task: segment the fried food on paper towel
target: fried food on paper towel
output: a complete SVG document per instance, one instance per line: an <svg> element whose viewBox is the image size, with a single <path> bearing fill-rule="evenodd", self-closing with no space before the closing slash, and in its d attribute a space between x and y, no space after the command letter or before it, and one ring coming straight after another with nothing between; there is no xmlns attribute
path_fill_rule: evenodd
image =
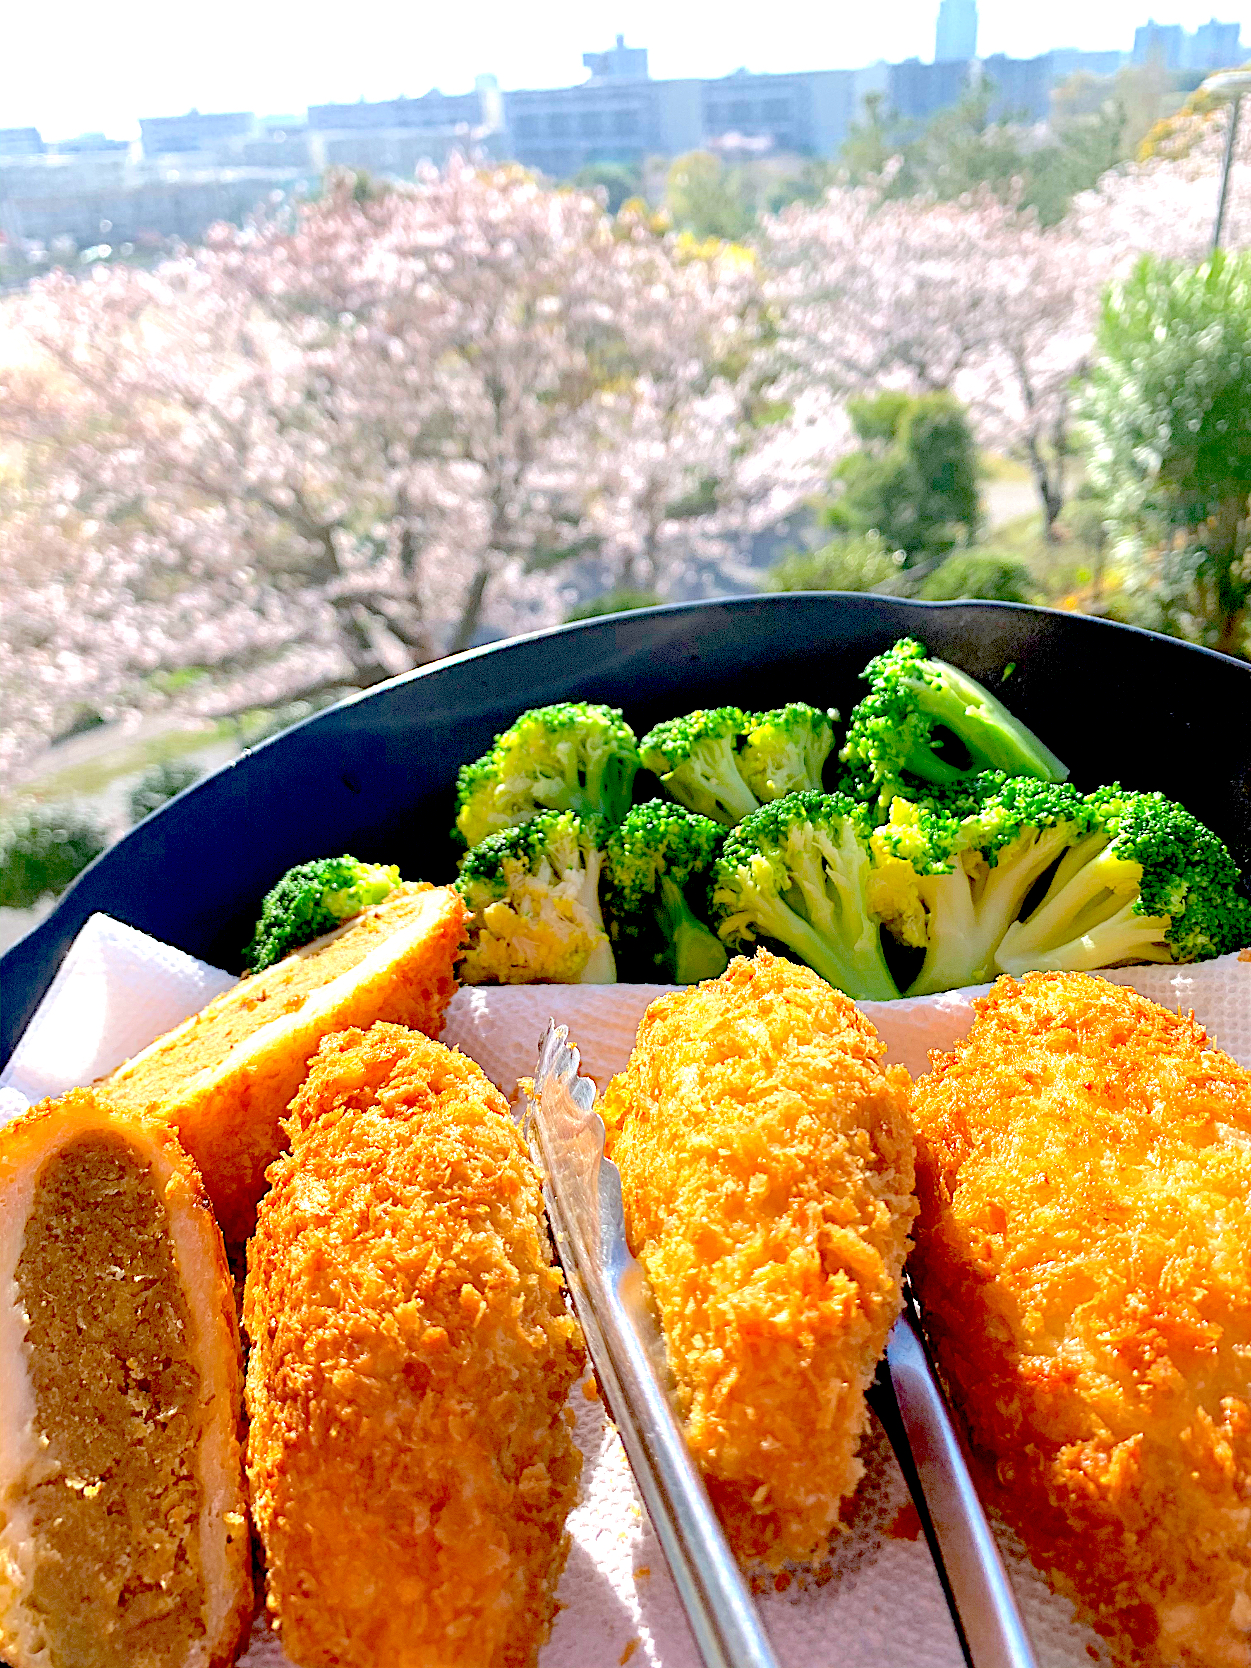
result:
<svg viewBox="0 0 1251 1668"><path fill-rule="evenodd" d="M501 1095L468 1058L395 1025L327 1037L285 1121L292 1149L275 1163L249 1251L243 1318L252 1345L246 1389L251 1426L247 1459L255 1520L267 1557L269 1607L288 1656L306 1668L526 1668L549 1632L581 1463L563 1407L584 1360L577 1324L567 1314L544 1223L538 1176Z"/></svg>
<svg viewBox="0 0 1251 1668"><path fill-rule="evenodd" d="M284 1145L280 1122L322 1038L333 1031L386 1019L437 1037L455 985L453 965L463 934L466 911L453 890L416 884L401 887L383 902L255 976L248 977L116 1070L101 1086L111 1099L128 1108L154 1110L171 1124L201 1171L228 1246L241 1247L253 1228L256 1205L265 1188L265 1169Z"/></svg>
<svg viewBox="0 0 1251 1668"><path fill-rule="evenodd" d="M915 1085L920 1214L913 1268L938 1358L979 1449L991 1462L1001 1504L1039 1565L1106 1636L1123 1662L1233 1668L1251 1660L1251 1075L1212 1046L1192 1016L1173 1014L1126 988L1081 973L1002 978L980 1003L969 1037Z"/></svg>
<svg viewBox="0 0 1251 1668"><path fill-rule="evenodd" d="M76 1090L31 1110L0 1130L0 1365L4 1428L0 1432L0 1654L12 1668L218 1668L233 1661L252 1621L252 1579L242 1453L242 1366L233 1292L221 1238L194 1166L163 1123L111 1109L88 1090Z"/></svg>
<svg viewBox="0 0 1251 1668"><path fill-rule="evenodd" d="M907 1074L883 1069L877 1033L851 1001L812 972L761 950L752 960L736 958L722 977L655 1001L646 1012L628 1068L611 1082L603 1106L612 1156L621 1169L628 1241L644 1266L658 1304L689 1440L737 1553L773 1565L819 1554L862 1470L855 1449L868 1421L864 1395L901 1304L900 1277L915 1207Z"/></svg>

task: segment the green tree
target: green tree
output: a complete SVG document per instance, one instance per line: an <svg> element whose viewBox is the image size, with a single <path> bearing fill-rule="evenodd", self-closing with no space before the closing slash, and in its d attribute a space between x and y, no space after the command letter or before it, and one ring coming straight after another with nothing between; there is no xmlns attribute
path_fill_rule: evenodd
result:
<svg viewBox="0 0 1251 1668"><path fill-rule="evenodd" d="M1197 268L1147 257L1105 299L1094 365L1082 413L1090 478L1107 505L1110 525L1138 552L1140 570L1149 576L1165 624L1172 613L1195 636L1226 654L1244 648L1251 588L1251 257L1217 255Z"/></svg>
<svg viewBox="0 0 1251 1668"><path fill-rule="evenodd" d="M1013 556L995 553L992 549L971 549L953 553L925 578L918 593L922 599L933 601L968 599L986 599L1014 603L1027 603L1034 600L1034 588L1028 568Z"/></svg>
<svg viewBox="0 0 1251 1668"><path fill-rule="evenodd" d="M203 774L202 768L184 759L165 760L148 769L136 784L129 796L130 823L137 824L200 779Z"/></svg>
<svg viewBox="0 0 1251 1668"><path fill-rule="evenodd" d="M868 95L861 120L853 122L838 159L852 184L881 183L891 199L923 195L951 201L986 187L1003 201L1034 209L1045 226L1062 220L1077 193L1092 188L1103 173L1134 155L1153 124L1181 101L1173 78L1156 66L1133 66L1108 79L1078 73L1056 88L1046 132L1041 135L1023 112L996 113L1000 102L993 83L987 79L968 89L956 104L936 113L925 125L905 122L892 113L881 94Z"/></svg>
<svg viewBox="0 0 1251 1668"><path fill-rule="evenodd" d="M913 124L905 123L888 104L885 93L873 92L864 96L862 117L852 121L838 154L838 161L853 186L875 183L883 177L890 162L905 153L910 138L914 137ZM901 182L898 177L892 182L892 196L912 195L917 187L910 174Z"/></svg>
<svg viewBox="0 0 1251 1668"><path fill-rule="evenodd" d="M620 587L601 594L579 605L566 615L565 624L604 617L621 612L652 607L660 605L663 599L654 592L637 589Z"/></svg>
<svg viewBox="0 0 1251 1668"><path fill-rule="evenodd" d="M85 867L104 851L109 843L106 831L96 820L64 804L26 810L0 829L0 906L19 909L31 908L47 895L59 896Z"/></svg>
<svg viewBox="0 0 1251 1668"><path fill-rule="evenodd" d="M814 550L789 552L769 568L762 588L769 592L822 591L874 592L889 594L906 594L907 584L901 573L905 553L890 548L879 532L871 531L861 536L837 538Z"/></svg>
<svg viewBox="0 0 1251 1668"><path fill-rule="evenodd" d="M951 396L941 392L914 398L895 391L848 403L848 411L863 448L841 461L833 476L843 489L821 513L824 523L852 535L876 530L891 550L904 550L908 566L936 557L975 531L980 515L976 448L964 411Z"/></svg>
<svg viewBox="0 0 1251 1668"><path fill-rule="evenodd" d="M720 158L707 151L694 151L676 158L669 169L666 182L665 203L677 228L691 232L698 238L716 237L736 242L751 233L755 223L755 210L748 201L738 172L727 168Z"/></svg>
<svg viewBox="0 0 1251 1668"><path fill-rule="evenodd" d="M615 216L625 202L642 195L643 189L642 169L639 165L612 161L597 161L586 164L574 174L570 183L577 188L591 192L602 190L605 194L607 212Z"/></svg>

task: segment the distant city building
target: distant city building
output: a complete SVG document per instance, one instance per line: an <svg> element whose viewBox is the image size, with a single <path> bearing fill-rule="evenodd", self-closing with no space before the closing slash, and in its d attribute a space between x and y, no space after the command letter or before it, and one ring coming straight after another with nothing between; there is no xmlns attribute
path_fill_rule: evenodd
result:
<svg viewBox="0 0 1251 1668"><path fill-rule="evenodd" d="M472 93L446 95L435 89L418 98L313 106L308 110L307 147L315 164L355 167L381 174L409 177L422 162L442 164L453 150L472 148L497 157L507 153L502 134L504 113L495 77L480 76Z"/></svg>
<svg viewBox="0 0 1251 1668"><path fill-rule="evenodd" d="M38 129L31 127L25 128L0 129L0 157L7 156L38 155L43 154L45 147Z"/></svg>
<svg viewBox="0 0 1251 1668"><path fill-rule="evenodd" d="M55 152L60 155L84 155L129 152L131 141L107 139L102 133L85 133L70 139L59 141L54 145Z"/></svg>
<svg viewBox="0 0 1251 1668"><path fill-rule="evenodd" d="M631 80L649 80L648 55L646 48L626 48L623 35L617 34L615 48L602 52L583 53L582 63L594 79Z"/></svg>
<svg viewBox="0 0 1251 1668"><path fill-rule="evenodd" d="M1135 29L1133 63L1141 65L1154 62L1167 69L1176 69L1180 67L1184 32L1180 25L1157 25L1153 19Z"/></svg>
<svg viewBox="0 0 1251 1668"><path fill-rule="evenodd" d="M1183 67L1209 71L1241 64L1243 53L1240 38L1240 23L1221 23L1213 19L1195 30L1183 46Z"/></svg>
<svg viewBox="0 0 1251 1668"><path fill-rule="evenodd" d="M977 0L940 0L936 30L935 63L966 62L975 57L978 26Z"/></svg>
<svg viewBox="0 0 1251 1668"><path fill-rule="evenodd" d="M1194 69L1206 71L1240 64L1243 54L1240 39L1240 23L1219 23L1214 18L1190 34L1179 25L1161 25L1152 20L1135 30L1133 61L1137 64L1155 63L1170 71Z"/></svg>
<svg viewBox="0 0 1251 1668"><path fill-rule="evenodd" d="M750 148L831 157L839 150L866 92L884 87L886 70L875 67L864 71L814 71L769 75L739 71L718 80L654 80L615 75L593 78L573 88L511 90L502 94L508 139L515 159L554 178L567 177L598 161L638 162L650 154L675 155L712 143L752 141Z"/></svg>
<svg viewBox="0 0 1251 1668"><path fill-rule="evenodd" d="M1054 81L1057 84L1080 72L1098 78L1113 77L1129 60L1130 54L1119 51L1085 51L1069 48L1055 49L1048 55L1051 59Z"/></svg>
<svg viewBox="0 0 1251 1668"><path fill-rule="evenodd" d="M871 92L904 119L921 123L956 103L979 79L990 89L992 118L1043 122L1055 87L1074 73L1111 77L1130 55L1060 48L1027 60L996 54L978 63L976 0L940 0L934 62L878 63L860 70L756 74L741 70L717 79L652 80L646 50L617 38L613 48L582 55L590 77L578 86L501 92L495 76L478 76L472 92L310 106L306 116L257 116L247 111L141 119L141 146L91 133L47 146L36 128L0 129L0 230L6 239L47 244L62 237L82 245L157 244L170 237L194 241L217 219L241 220L263 203L305 193L329 165L409 178L422 163L441 164L456 150L514 159L553 178L568 178L590 163L635 162L709 146L725 154L835 156ZM1193 32L1152 20L1135 32L1132 58L1182 75L1240 62L1239 25L1212 20Z"/></svg>
<svg viewBox="0 0 1251 1668"><path fill-rule="evenodd" d="M183 116L139 119L144 157L193 153L211 153L233 142L240 142L252 136L256 126L255 117L250 113L200 113L194 109Z"/></svg>
<svg viewBox="0 0 1251 1668"><path fill-rule="evenodd" d="M939 111L958 102L972 82L973 66L972 61L959 61L926 63L914 58L888 66L887 99L892 110L907 120L924 121Z"/></svg>

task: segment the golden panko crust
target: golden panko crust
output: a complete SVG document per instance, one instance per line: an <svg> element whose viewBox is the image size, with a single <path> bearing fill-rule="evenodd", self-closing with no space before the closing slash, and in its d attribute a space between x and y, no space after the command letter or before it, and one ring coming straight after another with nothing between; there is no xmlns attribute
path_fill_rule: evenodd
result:
<svg viewBox="0 0 1251 1668"><path fill-rule="evenodd" d="M454 890L410 883L348 923L259 974L247 977L120 1068L99 1086L122 1106L155 1111L169 1122L201 1170L228 1247L239 1251L252 1231L268 1165L283 1147L281 1121L324 1035L385 1019L437 1037L455 987L454 964L464 933L466 910Z"/></svg>
<svg viewBox="0 0 1251 1668"><path fill-rule="evenodd" d="M721 978L657 1000L646 1011L629 1065L607 1090L603 1108L613 1158L621 1168L628 1240L647 1273L658 1304L688 1437L738 1555L771 1565L814 1557L837 1522L840 1499L854 1489L862 1469L855 1450L868 1418L863 1397L901 1303L900 1277L915 1207L907 1073L883 1070L877 1033L850 1000L811 971L760 950L753 959L736 958Z"/></svg>
<svg viewBox="0 0 1251 1668"><path fill-rule="evenodd" d="M1123 987L1080 973L1053 973L1001 979L978 1007L969 1038L915 1086L920 1213L913 1267L938 1358L979 1450L994 1468L989 1482L1038 1563L1109 1641L1122 1662L1238 1668L1251 1662L1251 1075L1213 1047L1192 1015L1175 1015Z"/></svg>
<svg viewBox="0 0 1251 1668"><path fill-rule="evenodd" d="M381 1024L325 1038L286 1121L292 1151L274 1162L249 1253L243 1316L252 1347L247 1379L252 1507L268 1565L268 1605L288 1656L309 1668L525 1668L548 1636L581 1464L564 1405L584 1361L579 1331L564 1307L561 1274L552 1264L536 1172L501 1094L468 1058L396 1025Z"/></svg>

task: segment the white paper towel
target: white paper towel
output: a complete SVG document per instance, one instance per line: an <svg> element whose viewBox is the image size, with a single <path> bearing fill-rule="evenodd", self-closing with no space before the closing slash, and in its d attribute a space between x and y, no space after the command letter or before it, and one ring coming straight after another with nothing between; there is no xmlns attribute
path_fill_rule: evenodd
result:
<svg viewBox="0 0 1251 1668"><path fill-rule="evenodd" d="M52 983L0 1077L0 1090L13 1090L32 1102L90 1082L116 1067L236 983L236 978L101 913L90 917L73 942Z"/></svg>
<svg viewBox="0 0 1251 1668"><path fill-rule="evenodd" d="M862 1451L867 1474L846 1511L847 1525L819 1582L793 1582L759 1596L765 1623L784 1668L959 1668L963 1660L935 1572L887 1439L874 1421ZM585 1458L579 1504L569 1523L573 1546L558 1594L561 1608L539 1668L612 1668L628 1662L649 1668L698 1668L698 1655L621 1448L600 1404L578 1387L573 1396L578 1441ZM15 1109L31 1098L93 1081L234 982L225 974L98 915L82 930L2 1078ZM545 987L461 989L452 1001L442 1039L476 1059L510 1098L535 1065L537 1039L550 1017L568 1025L585 1069L601 1086L626 1063L641 1014L665 986ZM1193 1008L1215 1042L1251 1068L1251 963L1230 957L1188 969L1137 968L1106 975L1174 1008ZM864 1006L888 1046L888 1057L917 1073L927 1069L929 1049L948 1049L967 1031L977 990ZM1096 1636L1073 1622L1070 1606L1055 1597L1004 1534L1012 1576L1042 1668L1086 1668L1109 1660ZM243 1661L247 1668L280 1668L286 1660L261 1617Z"/></svg>

